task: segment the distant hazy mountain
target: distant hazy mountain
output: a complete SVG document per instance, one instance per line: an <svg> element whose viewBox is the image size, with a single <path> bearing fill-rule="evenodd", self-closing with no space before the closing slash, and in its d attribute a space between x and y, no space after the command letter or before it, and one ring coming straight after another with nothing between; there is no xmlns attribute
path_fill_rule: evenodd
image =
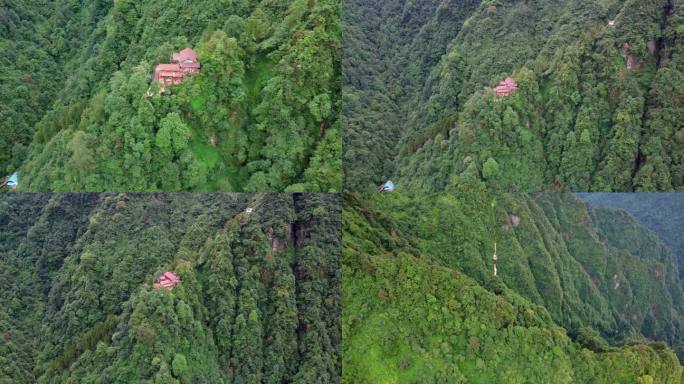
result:
<svg viewBox="0 0 684 384"><path fill-rule="evenodd" d="M672 250L679 267L680 279L684 281L684 197L677 193L641 193L637 194L623 193L580 193L579 197L594 206L619 208L628 212L632 215L642 224L656 233Z"/></svg>

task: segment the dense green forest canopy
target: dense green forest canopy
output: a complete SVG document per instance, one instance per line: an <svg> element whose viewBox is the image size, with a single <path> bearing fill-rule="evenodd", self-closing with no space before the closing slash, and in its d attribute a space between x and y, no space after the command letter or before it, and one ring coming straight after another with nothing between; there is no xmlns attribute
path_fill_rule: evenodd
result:
<svg viewBox="0 0 684 384"><path fill-rule="evenodd" d="M43 191L162 191L197 190L248 191L336 191L341 187L340 79L340 54L339 1L327 0L224 0L200 1L62 0L47 2L32 0L10 0L0 5L0 66L0 172L20 171L20 190ZM192 46L202 66L200 74L171 89L170 94L160 94L151 80L155 64L168 62L171 52Z"/></svg>
<svg viewBox="0 0 684 384"><path fill-rule="evenodd" d="M0 383L260 383L339 383L341 375L341 332L340 197L330 194L193 194L4 194L0 200L0 359ZM172 271L182 280L171 289L154 289L153 284L163 271Z"/></svg>
<svg viewBox="0 0 684 384"><path fill-rule="evenodd" d="M388 179L396 180L399 191L441 191L460 182L460 177L472 166L489 186L500 190L643 191L684 189L684 3L672 0L471 0L382 1L350 0L343 14L344 49L343 70L345 188L352 190L368 190ZM510 75L518 83L518 91L507 97L496 96L491 88Z"/></svg>
<svg viewBox="0 0 684 384"><path fill-rule="evenodd" d="M630 213L643 225L655 232L662 240L666 244L671 247L679 268L680 280L684 281L684 237L682 233L684 226L684 199L676 193L641 193L637 194L625 193L581 193L579 197L594 206L619 208Z"/></svg>
<svg viewBox="0 0 684 384"><path fill-rule="evenodd" d="M680 383L683 378L677 352L683 357L684 293L672 254L655 234L641 226L627 212L610 209L593 209L571 194L502 194L489 192L475 174L457 190L438 195L376 194L363 198L357 194L345 196L343 214L343 360L345 381L359 383L439 383L543 382L566 383ZM497 275L493 276L493 258L495 242L497 246Z"/></svg>

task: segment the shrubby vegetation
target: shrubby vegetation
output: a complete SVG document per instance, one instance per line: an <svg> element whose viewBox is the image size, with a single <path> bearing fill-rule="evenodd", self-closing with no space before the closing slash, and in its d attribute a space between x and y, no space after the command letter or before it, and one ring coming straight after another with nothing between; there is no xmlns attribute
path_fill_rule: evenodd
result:
<svg viewBox="0 0 684 384"><path fill-rule="evenodd" d="M339 383L341 374L340 224L339 199L336 195L291 194L5 194L0 201L0 246L3 256L0 260L0 352L0 383L135 383ZM181 282L171 289L153 289L154 278L168 269L180 276Z"/></svg>
<svg viewBox="0 0 684 384"><path fill-rule="evenodd" d="M339 2L329 0L268 1L232 0L161 3L154 1L87 1L61 0L43 4L15 0L0 8L0 46L6 53L0 62L4 69L0 78L0 170L4 172L20 171L20 189L35 191L165 191L188 190L259 191L337 191L341 184L341 139L338 112L340 108L340 55ZM201 74L174 88L171 95L159 95L156 84L149 85L154 65L167 61L172 51L193 46L202 64Z"/></svg>
<svg viewBox="0 0 684 384"><path fill-rule="evenodd" d="M684 106L683 5L670 0L518 1L481 0L474 1L433 0L417 2L383 2L352 0L343 15L345 38L344 78L346 187L351 190L367 190L389 178L396 180L399 191L442 191L455 184L471 168L492 187L503 190L558 190L589 191L676 190L684 188ZM520 90L509 97L497 97L490 89L506 76L513 76Z"/></svg>
<svg viewBox="0 0 684 384"><path fill-rule="evenodd" d="M439 195L375 194L365 199L353 194L345 197L343 215L343 360L345 381L359 383L392 382L544 382L571 383L640 382L679 383L683 379L680 361L670 345L682 356L682 328L684 324L684 294L671 253L653 233L640 226L624 211L592 209L570 194L502 194L489 192L475 174L458 189ZM492 276L494 241L497 245L498 276Z"/></svg>

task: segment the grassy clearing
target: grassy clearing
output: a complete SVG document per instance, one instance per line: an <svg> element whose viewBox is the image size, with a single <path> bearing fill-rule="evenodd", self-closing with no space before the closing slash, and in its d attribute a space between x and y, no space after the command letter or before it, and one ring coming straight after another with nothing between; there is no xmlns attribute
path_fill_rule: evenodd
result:
<svg viewBox="0 0 684 384"><path fill-rule="evenodd" d="M195 158L207 172L207 182L199 187L198 190L209 191L226 190L241 191L249 176L243 163L237 159L238 147L235 143L236 134L246 134L253 124L253 120L247 111L237 111L238 117L231 119L230 124L239 125L239 128L231 127L228 132L217 132L217 146L210 145L205 133L200 129L196 128L189 146ZM244 83L247 93L246 105L258 105L261 91L273 74L273 64L265 57L260 57L254 66L249 69L245 75ZM190 100L190 106L193 112L200 114L206 103L206 101L202 95L195 95ZM251 146L250 151L260 151L260 146Z"/></svg>

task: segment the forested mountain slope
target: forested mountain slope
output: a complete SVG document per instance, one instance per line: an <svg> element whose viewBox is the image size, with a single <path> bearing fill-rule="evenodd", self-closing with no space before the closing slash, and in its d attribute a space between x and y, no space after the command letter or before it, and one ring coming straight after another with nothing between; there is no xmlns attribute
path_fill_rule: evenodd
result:
<svg viewBox="0 0 684 384"><path fill-rule="evenodd" d="M538 382L651 382L644 375L651 375L657 382L680 383L683 371L676 356L662 344L650 344L646 340L665 342L683 355L684 295L671 254L654 234L640 226L626 212L591 208L570 194L502 194L492 195L473 175L465 188L438 195L380 194L364 200L355 194L345 197L343 228L343 327L345 379L355 382L377 382L385 374L390 382L525 382L531 379ZM497 246L497 276L493 276L494 242Z"/></svg>
<svg viewBox="0 0 684 384"><path fill-rule="evenodd" d="M144 382L165 383L339 383L341 371L340 338L340 224L339 199L337 195L283 194L240 195L236 194L5 194L1 200L0 277L3 281L0 298L0 383ZM172 288L153 289L155 278L165 271L173 271L182 281Z"/></svg>
<svg viewBox="0 0 684 384"><path fill-rule="evenodd" d="M367 189L386 179L395 179L400 190L439 191L459 182L459 176L472 164L492 187L507 190L672 190L684 186L684 124L684 92L682 85L684 67L682 3L669 0L636 1L630 0L494 1L463 2L420 2L425 9L416 12L414 2L357 2L349 15L343 15L344 30L372 31L371 19L355 16L382 11L391 14L380 29L391 35L387 39L403 38L399 48L368 39L365 46L356 39L345 39L344 101L360 93L370 93L374 102L364 106L345 105L345 146L357 148L353 156L344 157L348 167L346 185L351 190ZM388 58L398 75L369 61L369 68L381 67L366 79L348 68L363 67L365 58ZM508 96L496 96L491 88L509 75L518 83L518 91ZM407 31L402 27L411 24L413 15L427 13L433 17L422 18L420 26ZM367 85L385 76L393 78L383 87ZM375 53L357 54L367 47ZM363 162L384 165L368 167Z"/></svg>
<svg viewBox="0 0 684 384"><path fill-rule="evenodd" d="M433 66L438 62L448 42L456 36L462 22L477 5L479 1L450 1L430 0L408 3L393 1L350 0L344 2L343 23L343 117L345 121L344 144L345 181L347 188L353 189L394 173L394 149L403 132L402 125L409 112L402 106L418 92L424 80L424 70Z"/></svg>
<svg viewBox="0 0 684 384"><path fill-rule="evenodd" d="M684 228L684 200L676 193L642 193L638 194L618 193L597 193L587 194L581 193L579 197L594 206L619 208L632 214L641 224L650 229L660 237L665 244L672 248L673 254L677 258L680 276L680 280L684 280L684 236L682 236L682 228Z"/></svg>
<svg viewBox="0 0 684 384"><path fill-rule="evenodd" d="M214 190L237 191L296 190L335 191L341 186L341 136L337 117L340 106L340 55L339 2L328 0L227 0L160 3L155 1L61 0L47 3L13 0L0 7L0 46L7 54L2 59L0 122L0 166L4 172L20 171L20 190L97 191ZM199 75L186 79L168 95L160 95L151 79L155 64L168 62L171 53L187 47L195 49L202 67Z"/></svg>

